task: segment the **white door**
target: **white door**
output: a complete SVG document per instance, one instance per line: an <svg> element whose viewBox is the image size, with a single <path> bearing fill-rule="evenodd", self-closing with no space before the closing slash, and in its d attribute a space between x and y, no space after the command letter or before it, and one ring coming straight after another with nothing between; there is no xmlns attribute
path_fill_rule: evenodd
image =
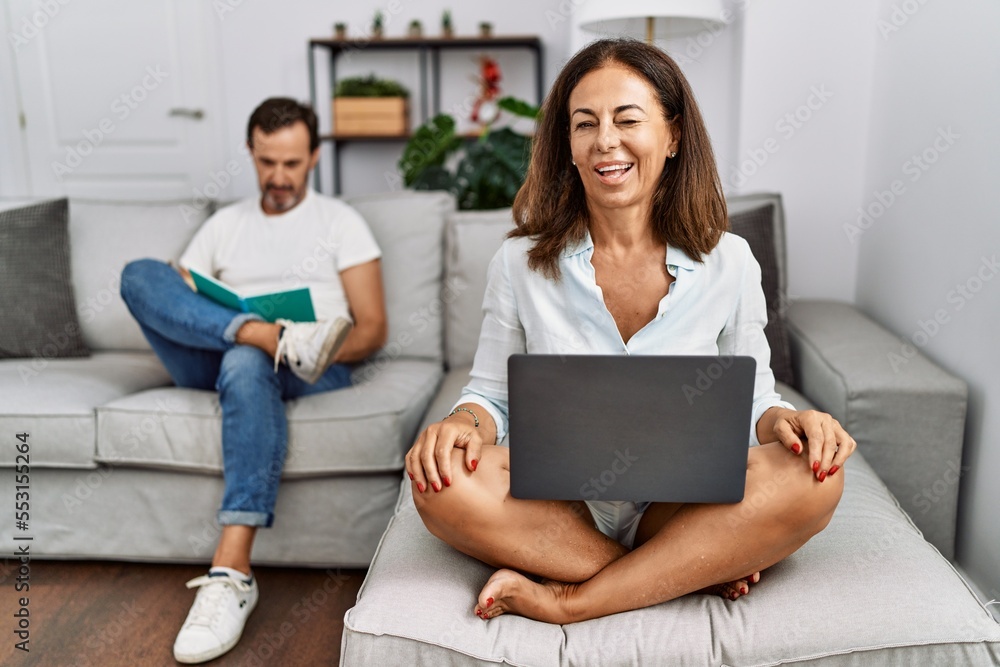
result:
<svg viewBox="0 0 1000 667"><path fill-rule="evenodd" d="M8 4L5 36L13 53L23 121L22 137L31 195L64 195L87 198L155 200L189 198L208 181L211 166L222 145L218 72L212 44L218 44L212 3L196 0L2 0ZM16 100L0 99L8 116Z"/></svg>

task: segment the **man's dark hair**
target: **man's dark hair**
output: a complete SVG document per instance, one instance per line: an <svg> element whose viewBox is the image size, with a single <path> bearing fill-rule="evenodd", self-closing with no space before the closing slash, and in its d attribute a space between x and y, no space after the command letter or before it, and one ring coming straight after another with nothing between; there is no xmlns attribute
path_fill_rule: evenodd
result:
<svg viewBox="0 0 1000 667"><path fill-rule="evenodd" d="M309 132L310 142L310 152L315 151L319 145L319 139L316 114L310 106L302 104L291 98L280 98L276 97L265 100L254 110L249 120L247 131L247 143L252 149L253 145L253 130L258 127L265 134L271 134L284 127L290 126L297 122L304 122Z"/></svg>

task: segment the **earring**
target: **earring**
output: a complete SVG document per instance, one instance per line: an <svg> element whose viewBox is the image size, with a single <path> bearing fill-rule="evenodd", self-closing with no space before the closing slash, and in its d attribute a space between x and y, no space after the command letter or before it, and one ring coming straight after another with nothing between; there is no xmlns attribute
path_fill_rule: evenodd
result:
<svg viewBox="0 0 1000 667"><path fill-rule="evenodd" d="M576 162L572 160L571 161L572 165L575 166L576 166Z"/></svg>
<svg viewBox="0 0 1000 667"><path fill-rule="evenodd" d="M672 159L676 157L677 153L675 152L671 152L669 156Z"/></svg>

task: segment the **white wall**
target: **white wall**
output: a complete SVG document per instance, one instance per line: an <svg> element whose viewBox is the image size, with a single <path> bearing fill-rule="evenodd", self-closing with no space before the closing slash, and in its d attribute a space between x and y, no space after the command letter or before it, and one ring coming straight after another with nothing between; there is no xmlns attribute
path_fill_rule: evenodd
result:
<svg viewBox="0 0 1000 667"><path fill-rule="evenodd" d="M873 215L861 230L856 295L858 306L969 383L970 398L960 495L957 560L991 598L1000 598L1000 484L995 480L1000 467L1000 265L1000 189L1000 51L995 43L1000 30L1000 6L994 0L957 0L947 3L881 0L877 11L886 37L878 36L864 195ZM912 14L893 14L893 5L920 8ZM879 208L878 191L886 206Z"/></svg>
<svg viewBox="0 0 1000 667"><path fill-rule="evenodd" d="M854 300L857 250L841 229L861 204L875 42L876 6L864 0L816 3L793 0L756 0L749 5L744 21L737 161L719 166L727 188L740 191L777 191L783 194L788 230L789 296Z"/></svg>
<svg viewBox="0 0 1000 667"><path fill-rule="evenodd" d="M307 39L332 36L334 22L348 23L350 35L367 35L374 11L380 7L387 17L386 37L402 37L411 19L422 20L425 36L439 35L442 10L450 7L456 35L476 35L479 21L492 21L496 35L539 35L543 43L545 90L567 55L568 11L558 0L508 0L502 3L461 4L442 0L341 3L305 0L283 8L276 19L273 4L244 2L219 16L218 30L227 126L226 152L239 153L245 140L246 121L254 107L267 96L283 95L308 100ZM351 168L342 173L345 195L397 188L396 168L404 143L350 143L343 156ZM366 52L362 50L338 66L338 76L373 73L402 81L411 91L412 126L419 124L418 72L416 52ZM477 91L478 51L449 52L442 56L442 109L464 104L467 97ZM534 102L533 61L526 51L502 50L489 51L499 62L504 78L501 82L502 91ZM321 49L317 50L318 108L322 132L329 133L329 80ZM248 172L233 187L235 197L254 193L256 185ZM329 167L323 173L323 190L330 191Z"/></svg>
<svg viewBox="0 0 1000 667"><path fill-rule="evenodd" d="M21 196L30 192L30 188L19 123L20 104L14 68L15 45L8 39L4 39L4 44L0 45L0 197L7 195ZM4 1L0 7L0 35L8 35L11 31L11 19L9 5Z"/></svg>

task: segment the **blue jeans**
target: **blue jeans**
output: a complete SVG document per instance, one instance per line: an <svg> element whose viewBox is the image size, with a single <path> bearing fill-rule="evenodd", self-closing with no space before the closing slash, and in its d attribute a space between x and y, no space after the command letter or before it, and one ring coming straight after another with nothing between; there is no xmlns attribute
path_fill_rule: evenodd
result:
<svg viewBox="0 0 1000 667"><path fill-rule="evenodd" d="M121 295L153 349L179 387L218 391L222 414L222 443L225 489L218 520L219 524L270 527L287 446L287 423L284 401L290 399L349 386L351 382L350 365L333 364L316 384L310 385L282 365L275 374L272 358L259 348L235 344L236 333L245 322L262 318L226 308L191 290L177 271L157 260L143 259L129 263L122 272Z"/></svg>

